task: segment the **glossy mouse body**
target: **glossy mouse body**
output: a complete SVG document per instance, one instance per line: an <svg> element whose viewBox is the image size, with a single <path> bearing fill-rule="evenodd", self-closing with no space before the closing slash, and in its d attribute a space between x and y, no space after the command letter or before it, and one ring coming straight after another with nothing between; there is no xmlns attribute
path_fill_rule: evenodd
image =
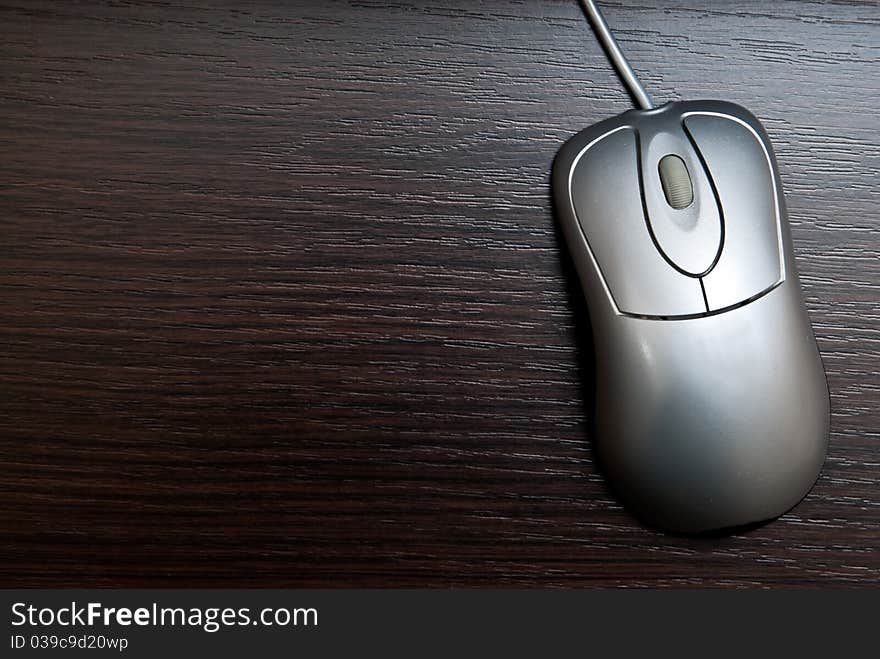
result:
<svg viewBox="0 0 880 659"><path fill-rule="evenodd" d="M650 110L632 110L583 130L562 147L553 166L554 201L589 307L596 352L596 447L612 487L641 518L672 531L697 533L756 523L781 515L798 503L812 487L824 462L829 428L829 400L824 371L805 308L796 271L783 196L775 159L766 133L754 116L737 105L715 101L672 102Z"/></svg>

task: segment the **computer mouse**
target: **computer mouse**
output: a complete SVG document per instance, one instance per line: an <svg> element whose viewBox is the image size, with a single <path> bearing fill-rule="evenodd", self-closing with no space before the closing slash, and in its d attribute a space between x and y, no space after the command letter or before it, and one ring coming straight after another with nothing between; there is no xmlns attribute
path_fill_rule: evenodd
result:
<svg viewBox="0 0 880 659"><path fill-rule="evenodd" d="M736 104L719 101L689 101L631 110L581 131L562 147L553 164L552 183L555 207L587 301L594 336L596 379L595 446L611 487L636 514L653 525L676 532L703 533L754 524L777 517L795 506L815 483L826 454L829 429L829 397L823 366L806 310L798 278L778 168L766 131L752 114Z"/></svg>

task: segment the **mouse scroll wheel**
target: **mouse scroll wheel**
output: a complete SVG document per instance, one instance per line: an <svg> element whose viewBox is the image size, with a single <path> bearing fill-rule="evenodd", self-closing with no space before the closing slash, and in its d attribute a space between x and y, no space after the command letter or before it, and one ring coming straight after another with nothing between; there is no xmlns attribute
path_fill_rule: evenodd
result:
<svg viewBox="0 0 880 659"><path fill-rule="evenodd" d="M678 155L670 154L663 157L659 162L658 168L662 187L668 204L675 209L682 209L688 207L693 201L693 186L685 163Z"/></svg>

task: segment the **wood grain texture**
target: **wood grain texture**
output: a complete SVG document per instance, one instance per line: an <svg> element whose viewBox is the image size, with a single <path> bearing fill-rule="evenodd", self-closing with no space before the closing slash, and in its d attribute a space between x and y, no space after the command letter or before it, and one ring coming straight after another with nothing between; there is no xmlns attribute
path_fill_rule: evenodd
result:
<svg viewBox="0 0 880 659"><path fill-rule="evenodd" d="M209 4L17 1L0 7L0 582L3 586L876 586L880 575L880 222L878 218L880 10L876 2L701 2L690 0L605 1L606 14L655 99L716 98L742 103L762 119L774 141L787 194L797 260L832 392L833 432L826 467L809 497L777 522L727 538L679 538L642 527L608 493L591 449L592 346L587 312L551 212L549 166L561 143L580 129L629 107L575 1L446 0Z"/></svg>

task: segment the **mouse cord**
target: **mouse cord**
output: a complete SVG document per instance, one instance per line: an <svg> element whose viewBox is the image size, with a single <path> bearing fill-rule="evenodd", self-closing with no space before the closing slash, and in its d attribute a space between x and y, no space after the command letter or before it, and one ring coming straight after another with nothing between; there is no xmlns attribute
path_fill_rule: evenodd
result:
<svg viewBox="0 0 880 659"><path fill-rule="evenodd" d="M600 10L593 0L580 0L581 5L599 41L621 80L637 106L641 109L650 109L654 107L652 100L642 85L617 43Z"/></svg>

